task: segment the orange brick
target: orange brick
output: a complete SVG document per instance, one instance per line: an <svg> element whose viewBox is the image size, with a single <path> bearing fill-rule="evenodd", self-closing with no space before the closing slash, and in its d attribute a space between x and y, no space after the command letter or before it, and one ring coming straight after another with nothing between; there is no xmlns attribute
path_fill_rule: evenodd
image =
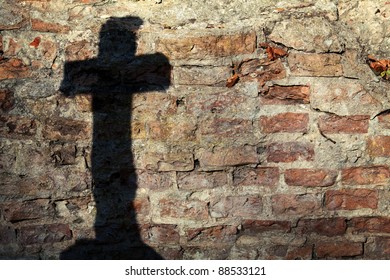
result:
<svg viewBox="0 0 390 280"><path fill-rule="evenodd" d="M308 128L309 115L304 113L283 113L273 116L262 116L260 119L260 127L263 133L268 133L288 132L291 133L303 133L307 132Z"/></svg>

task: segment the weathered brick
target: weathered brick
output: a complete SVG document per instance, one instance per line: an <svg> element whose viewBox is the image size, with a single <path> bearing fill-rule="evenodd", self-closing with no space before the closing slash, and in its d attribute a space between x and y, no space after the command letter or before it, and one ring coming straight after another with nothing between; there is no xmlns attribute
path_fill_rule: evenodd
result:
<svg viewBox="0 0 390 280"><path fill-rule="evenodd" d="M35 120L20 116L4 115L0 115L0 136L8 138L30 138L36 135L37 129L37 124Z"/></svg>
<svg viewBox="0 0 390 280"><path fill-rule="evenodd" d="M308 245L300 247L291 249L290 248L287 254L285 259L288 260L310 260L312 259L313 251L313 246Z"/></svg>
<svg viewBox="0 0 390 280"><path fill-rule="evenodd" d="M82 140L91 139L92 133L92 129L91 124L84 121L74 120L72 119L58 118L56 119L47 119L43 128L42 134L45 139L52 140L63 140L67 141L72 140Z"/></svg>
<svg viewBox="0 0 390 280"><path fill-rule="evenodd" d="M190 171L194 169L194 157L192 153L181 152L183 153L170 153L166 154L156 153L146 153L143 158L142 164L144 169L155 171L160 171L164 172L171 171Z"/></svg>
<svg viewBox="0 0 390 280"><path fill-rule="evenodd" d="M198 116L210 113L221 114L225 113L228 114L232 112L241 112L254 105L252 100L248 97L238 91L234 91L232 94L232 89L218 89L219 90L214 89L203 93L200 91L191 93L189 96L185 98L185 103L187 111L189 114Z"/></svg>
<svg viewBox="0 0 390 280"><path fill-rule="evenodd" d="M19 29L23 27L24 27L27 22L27 17L26 12L24 9L23 10L21 5L16 5L11 2L11 1L8 3L4 1L1 8L0 13L0 30L6 30Z"/></svg>
<svg viewBox="0 0 390 280"><path fill-rule="evenodd" d="M167 172L155 172L147 170L137 170L136 173L137 187L142 188L149 189L155 191L163 191L171 187L174 183L173 175L171 173Z"/></svg>
<svg viewBox="0 0 390 280"><path fill-rule="evenodd" d="M270 162L292 162L301 160L304 161L314 161L314 146L308 143L292 142L287 142L285 143L271 143L267 148L267 160Z"/></svg>
<svg viewBox="0 0 390 280"><path fill-rule="evenodd" d="M328 190L325 194L325 205L328 210L353 210L365 208L376 209L378 205L378 190L358 189L345 189L343 190Z"/></svg>
<svg viewBox="0 0 390 280"><path fill-rule="evenodd" d="M210 203L210 213L211 217L215 218L228 217L247 217L256 216L262 213L263 205L262 198L256 195L250 196L230 196L221 198L217 198L213 199Z"/></svg>
<svg viewBox="0 0 390 280"><path fill-rule="evenodd" d="M267 63L262 63L262 61L258 59L255 59L243 62L237 72L240 73L240 79L242 82L253 81L257 81L259 86L262 87L269 81L284 79L286 76L286 70L281 60L277 60Z"/></svg>
<svg viewBox="0 0 390 280"><path fill-rule="evenodd" d="M38 19L31 19L31 29L35 31L41 32L60 33L65 33L69 32L70 28L69 26L64 25L57 23L50 22L46 22L42 20Z"/></svg>
<svg viewBox="0 0 390 280"><path fill-rule="evenodd" d="M207 220L209 216L208 211L207 202L198 200L188 200L176 198L163 198L159 200L158 205L159 205L158 210L159 216L163 218L172 218L181 219L185 217L190 220Z"/></svg>
<svg viewBox="0 0 390 280"><path fill-rule="evenodd" d="M235 118L212 118L201 122L200 127L200 134L208 136L227 137L231 138L232 137L243 137L243 135L251 133L253 131L252 126L252 121L243 119Z"/></svg>
<svg viewBox="0 0 390 280"><path fill-rule="evenodd" d="M247 145L242 147L222 148L216 148L212 151L202 151L199 155L200 167L207 169L216 169L225 167L230 166L236 166L248 164L253 164L258 163L258 157L256 147Z"/></svg>
<svg viewBox="0 0 390 280"><path fill-rule="evenodd" d="M173 73L176 84L181 85L216 85L225 86L226 81L231 75L231 67L218 67L206 66L200 67L196 66L194 67L188 66L186 67L175 67Z"/></svg>
<svg viewBox="0 0 390 280"><path fill-rule="evenodd" d="M190 172L177 172L177 184L180 189L192 190L201 189L208 189L220 187L227 185L228 181L228 177L226 173L217 171L215 172L203 172L194 171Z"/></svg>
<svg viewBox="0 0 390 280"><path fill-rule="evenodd" d="M57 166L66 165L71 165L76 163L76 158L77 148L74 144L62 143L63 144L56 143L52 143L50 146L50 155L52 159L52 163L53 161Z"/></svg>
<svg viewBox="0 0 390 280"><path fill-rule="evenodd" d="M236 186L249 186L253 185L260 186L267 186L271 187L276 186L279 180L279 169L276 167L258 167L254 168L248 167L242 167L236 169L233 173L233 184Z"/></svg>
<svg viewBox="0 0 390 280"><path fill-rule="evenodd" d="M12 222L16 222L20 221L27 220L39 219L45 217L50 217L54 215L54 208L50 201L46 199L38 199L22 202L8 202L0 204L0 209L6 221Z"/></svg>
<svg viewBox="0 0 390 280"><path fill-rule="evenodd" d="M254 235L260 233L272 231L281 232L290 232L291 228L291 222L289 221L285 221L265 220L244 220L242 223L242 229L244 233L245 234Z"/></svg>
<svg viewBox="0 0 390 280"><path fill-rule="evenodd" d="M130 213L132 216L132 214L136 215L138 219L141 217L146 217L149 215L150 211L150 202L148 198L136 198L131 201L131 205L130 210L134 213Z"/></svg>
<svg viewBox="0 0 390 280"><path fill-rule="evenodd" d="M323 112L329 112L340 116L359 115L368 115L372 116L378 112L382 108L382 104L370 92L366 91L360 81L355 79L336 78L334 79L330 79L326 81L317 80L311 83L311 90L310 101L312 108L317 109Z"/></svg>
<svg viewBox="0 0 390 280"><path fill-rule="evenodd" d="M161 244L178 243L180 236L178 231L178 227L175 225L163 224L159 224L157 225L152 225L143 228L143 241L147 243L148 244Z"/></svg>
<svg viewBox="0 0 390 280"><path fill-rule="evenodd" d="M148 122L149 137L154 140L169 141L175 142L182 141L194 141L196 138L195 133L196 129L196 125L192 121L183 119L174 120L152 121Z"/></svg>
<svg viewBox="0 0 390 280"><path fill-rule="evenodd" d="M390 129L390 112L388 112L383 114L382 114L378 116L378 121L381 127L385 128L386 129Z"/></svg>
<svg viewBox="0 0 390 280"><path fill-rule="evenodd" d="M343 70L341 63L341 55L335 54L326 54L290 53L288 58L288 62L293 76L342 76Z"/></svg>
<svg viewBox="0 0 390 280"><path fill-rule="evenodd" d="M266 92L262 93L261 98L261 103L265 105L280 105L301 104L305 104L310 102L310 88L307 86L271 86Z"/></svg>
<svg viewBox="0 0 390 280"><path fill-rule="evenodd" d="M297 231L301 234L307 234L314 233L331 237L332 236L336 236L345 234L347 227L346 218L322 218L320 219L304 219L299 221L297 227Z"/></svg>
<svg viewBox="0 0 390 280"><path fill-rule="evenodd" d="M337 177L337 172L332 170L320 169L289 169L285 171L284 175L286 183L291 186L317 187L326 187L334 185Z"/></svg>
<svg viewBox="0 0 390 280"><path fill-rule="evenodd" d="M322 242L315 245L315 252L318 258L331 258L350 257L359 256L363 254L363 243L354 242L350 242L346 241L342 242L338 242Z"/></svg>
<svg viewBox="0 0 390 280"><path fill-rule="evenodd" d="M385 184L389 182L390 178L390 168L387 166L366 166L362 167L355 167L343 169L341 174L342 176L342 183L345 185L358 185L381 184Z"/></svg>
<svg viewBox="0 0 390 280"><path fill-rule="evenodd" d="M351 219L350 224L353 233L390 233L390 218L388 217L357 217Z"/></svg>
<svg viewBox="0 0 390 280"><path fill-rule="evenodd" d="M0 244L7 244L14 243L16 240L16 231L12 227L0 225Z"/></svg>
<svg viewBox="0 0 390 280"><path fill-rule="evenodd" d="M372 242L366 243L365 250L364 248L365 257L372 260L380 260L378 259L388 260L390 257L390 237L376 237L374 238L373 238Z"/></svg>
<svg viewBox="0 0 390 280"><path fill-rule="evenodd" d="M11 90L7 89L0 89L0 109L5 112L7 112L11 110L14 106L15 103L14 94Z"/></svg>
<svg viewBox="0 0 390 280"><path fill-rule="evenodd" d="M253 31L248 33L242 33L231 35L210 35L195 37L190 37L178 38L177 36L170 38L162 38L157 43L157 51L162 53L172 59L185 59L209 57L222 57L234 55L253 53L256 47L256 35Z"/></svg>
<svg viewBox="0 0 390 280"><path fill-rule="evenodd" d="M277 22L268 38L274 42L280 43L286 46L296 50L309 52L310 53L314 52L329 53L327 52L339 53L344 50L344 41L340 33L339 29L337 29L327 20L323 20L325 17L320 16L316 17L310 17L296 18L294 17ZM331 18L335 18L334 14ZM328 14L328 11L324 12Z"/></svg>
<svg viewBox="0 0 390 280"><path fill-rule="evenodd" d="M171 95L161 92L149 92L146 94L134 94L132 97L132 116L133 120L150 119L153 115L152 120L155 120L155 116L164 116L175 115L177 111L177 98Z"/></svg>
<svg viewBox="0 0 390 280"><path fill-rule="evenodd" d="M216 226L204 228L194 228L186 230L187 241L194 243L214 243L212 244L219 243L232 243L237 239L238 230L236 226L232 226L226 225L228 226Z"/></svg>
<svg viewBox="0 0 390 280"><path fill-rule="evenodd" d="M390 136L373 136L368 139L367 144L367 149L369 154L374 157L390 157Z"/></svg>
<svg viewBox="0 0 390 280"><path fill-rule="evenodd" d="M283 214L292 215L299 215L312 214L316 211L320 209L321 205L321 196L314 194L303 194L299 195L293 194L278 194L271 197L272 206L272 210L275 214L279 215Z"/></svg>
<svg viewBox="0 0 390 280"><path fill-rule="evenodd" d="M94 54L94 52L91 43L85 40L80 40L82 41L76 41L69 44L65 49L65 55L66 61L76 61L87 60L93 58Z"/></svg>
<svg viewBox="0 0 390 280"><path fill-rule="evenodd" d="M322 133L330 134L337 133L353 134L358 133L367 133L368 131L370 116L365 115L351 116L346 116L328 115L326 116L321 116L318 122L319 128Z"/></svg>
<svg viewBox="0 0 390 280"><path fill-rule="evenodd" d="M12 59L8 59L0 60L0 80L11 79L21 79L25 78L30 77L32 73L30 68L27 66L23 64L22 60L15 58L10 58Z"/></svg>
<svg viewBox="0 0 390 280"><path fill-rule="evenodd" d="M72 237L72 233L68 225L64 224L49 224L47 225L41 225L27 226L23 227L18 230L18 238L20 243L24 245L38 244L49 243L61 242L66 240L70 240Z"/></svg>
<svg viewBox="0 0 390 280"><path fill-rule="evenodd" d="M283 113L273 116L264 116L260 117L260 127L263 133L277 133L281 132L296 133L305 133L308 129L309 115L304 113Z"/></svg>
<svg viewBox="0 0 390 280"><path fill-rule="evenodd" d="M213 260L223 260L228 258L231 246L230 244L226 244L228 245L210 246L201 246L203 245L195 246L191 246L187 247L183 246L184 253L183 254L183 259L186 260L206 259Z"/></svg>

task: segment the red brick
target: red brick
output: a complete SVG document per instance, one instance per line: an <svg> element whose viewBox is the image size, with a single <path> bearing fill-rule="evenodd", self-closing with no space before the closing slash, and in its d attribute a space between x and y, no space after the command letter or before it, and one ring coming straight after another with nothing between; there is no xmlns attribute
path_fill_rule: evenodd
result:
<svg viewBox="0 0 390 280"><path fill-rule="evenodd" d="M206 136L229 137L227 138L236 137L245 137L244 135L252 132L252 120L247 120L235 118L216 118L202 122L201 121L200 128L200 133Z"/></svg>
<svg viewBox="0 0 390 280"><path fill-rule="evenodd" d="M200 166L206 169L212 169L223 168L229 166L236 166L248 164L254 164L258 163L258 158L257 151L255 146L242 146L244 147L221 148L216 148L212 151L202 151L199 156Z"/></svg>
<svg viewBox="0 0 390 280"><path fill-rule="evenodd" d="M91 139L92 135L92 129L91 124L84 121L75 120L71 119L59 118L57 119L47 119L43 128L42 134L45 139L52 140L66 140L64 141L73 140L84 140Z"/></svg>
<svg viewBox="0 0 390 280"><path fill-rule="evenodd" d="M194 157L192 153L182 152L176 153L170 153L166 154L156 153L146 153L143 157L142 164L145 169L153 171L159 171L163 172L172 171L190 171L194 169Z"/></svg>
<svg viewBox="0 0 390 280"><path fill-rule="evenodd" d="M280 132L297 133L303 133L307 132L308 128L309 115L302 113L283 113L273 116L262 116L260 119L260 127L263 133L276 133Z"/></svg>
<svg viewBox="0 0 390 280"><path fill-rule="evenodd" d="M322 133L330 134L343 133L347 134L366 133L368 132L369 122L370 116L363 115L351 116L346 116L329 115L325 116L321 116L318 123L319 124L319 128Z"/></svg>
<svg viewBox="0 0 390 280"><path fill-rule="evenodd" d="M231 243L235 242L236 238L237 238L238 230L236 226L230 226L222 225L220 226L215 226L211 227L203 228L190 229L186 230L187 241L194 243L198 243L198 242L207 244L209 242L214 244L217 243Z"/></svg>
<svg viewBox="0 0 390 280"><path fill-rule="evenodd" d="M12 227L0 225L0 244L7 244L14 243L16 240L16 231Z"/></svg>
<svg viewBox="0 0 390 280"><path fill-rule="evenodd" d="M244 220L242 223L242 227L244 234L254 235L260 233L272 231L281 232L290 232L291 228L291 222L287 221L264 220L263 220Z"/></svg>
<svg viewBox="0 0 390 280"><path fill-rule="evenodd" d="M254 185L259 186L267 186L271 187L277 185L279 181L279 169L276 167L258 167L254 168L248 167L242 167L236 169L233 173L233 184L236 186L250 186Z"/></svg>
<svg viewBox="0 0 390 280"><path fill-rule="evenodd" d="M374 157L390 157L390 136L373 136L375 137L370 137L368 140L367 147L369 154Z"/></svg>
<svg viewBox="0 0 390 280"><path fill-rule="evenodd" d="M353 210L365 208L376 209L378 205L378 190L358 189L345 189L343 190L330 190L326 192L325 197L325 205L328 210Z"/></svg>
<svg viewBox="0 0 390 280"><path fill-rule="evenodd" d="M14 94L11 90L7 89L0 89L0 109L5 112L7 112L11 110L14 106L15 103Z"/></svg>
<svg viewBox="0 0 390 280"><path fill-rule="evenodd" d="M210 189L220 187L227 185L228 181L228 175L224 172L202 172L195 171L191 172L177 172L177 182L179 189L193 190L200 189Z"/></svg>
<svg viewBox="0 0 390 280"><path fill-rule="evenodd" d="M35 120L23 117L18 116L4 115L0 115L0 136L8 138L30 138L36 134L37 130L37 125Z"/></svg>
<svg viewBox="0 0 390 280"><path fill-rule="evenodd" d="M12 222L16 222L26 220L30 220L39 219L45 217L50 217L54 216L54 208L50 201L46 199L38 199L22 202L8 202L0 204L0 209L6 221Z"/></svg>
<svg viewBox="0 0 390 280"><path fill-rule="evenodd" d="M243 54L249 54L254 52L256 47L256 35L253 31L249 33L242 33L231 35L208 35L197 37L190 37L178 38L177 36L170 38L161 38L157 44L157 51L162 53L172 59L185 59L210 57L222 57Z"/></svg>
<svg viewBox="0 0 390 280"><path fill-rule="evenodd" d="M299 221L297 227L297 231L301 234L307 234L314 233L331 237L345 234L347 228L347 224L345 218L322 218L320 219L304 219Z"/></svg>
<svg viewBox="0 0 390 280"><path fill-rule="evenodd" d="M68 225L62 224L51 224L47 225L40 225L28 226L20 228L18 236L19 242L24 245L37 244L50 243L61 242L66 240L70 240L72 237L72 233Z"/></svg>
<svg viewBox="0 0 390 280"><path fill-rule="evenodd" d="M386 129L390 129L390 112L388 112L383 114L382 114L378 116L378 121L381 127L385 128Z"/></svg>
<svg viewBox="0 0 390 280"><path fill-rule="evenodd" d="M325 242L316 244L315 248L315 252L318 258L331 258L350 257L359 256L363 254L363 245L362 243L354 242L350 242L344 241L346 242Z"/></svg>
<svg viewBox="0 0 390 280"><path fill-rule="evenodd" d="M293 186L316 187L326 187L334 185L337 177L337 172L332 170L318 169L287 169L284 174L285 180L287 185Z"/></svg>
<svg viewBox="0 0 390 280"><path fill-rule="evenodd" d="M198 200L189 200L174 198L162 198L159 202L158 212L160 217L165 218L174 218L181 219L184 217L189 220L207 220L209 216L207 202L202 201Z"/></svg>
<svg viewBox="0 0 390 280"><path fill-rule="evenodd" d="M39 19L31 19L31 29L34 31L42 32L59 33L68 33L70 29L70 27L68 26L62 25L58 23L46 22Z"/></svg>
<svg viewBox="0 0 390 280"><path fill-rule="evenodd" d="M359 185L380 184L384 184L389 182L390 178L390 168L386 166L368 166L366 167L356 167L344 169L342 171L342 183L345 185Z"/></svg>
<svg viewBox="0 0 390 280"><path fill-rule="evenodd" d="M335 54L326 54L290 53L288 58L288 62L293 76L326 76L331 77L338 76L342 76L343 70L341 63L341 55Z"/></svg>
<svg viewBox="0 0 390 280"><path fill-rule="evenodd" d="M350 224L353 233L386 233L390 234L390 218L388 217L359 217L355 218L352 218Z"/></svg>
<svg viewBox="0 0 390 280"><path fill-rule="evenodd" d="M306 161L314 161L314 146L308 143L292 142L287 142L285 143L271 143L267 148L267 160L270 162L288 162L301 161L299 160Z"/></svg>
<svg viewBox="0 0 390 280"><path fill-rule="evenodd" d="M215 218L228 217L245 217L256 216L262 213L263 205L262 198L253 194L252 196L231 196L220 198L216 198L210 202L210 213L211 217Z"/></svg>
<svg viewBox="0 0 390 280"><path fill-rule="evenodd" d="M301 104L305 104L310 102L310 88L307 86L271 86L269 90L262 94L261 103L265 105L280 105Z"/></svg>
<svg viewBox="0 0 390 280"><path fill-rule="evenodd" d="M22 61L20 59L12 58L8 59L0 60L0 80L11 79L21 79L25 78L30 77L32 73L30 68L29 67L24 65Z"/></svg>
<svg viewBox="0 0 390 280"><path fill-rule="evenodd" d="M272 207L273 213L278 215L282 214L293 215L303 215L312 214L316 211L320 209L321 205L321 196L314 194L304 194L300 195L292 194L279 194L271 196Z"/></svg>

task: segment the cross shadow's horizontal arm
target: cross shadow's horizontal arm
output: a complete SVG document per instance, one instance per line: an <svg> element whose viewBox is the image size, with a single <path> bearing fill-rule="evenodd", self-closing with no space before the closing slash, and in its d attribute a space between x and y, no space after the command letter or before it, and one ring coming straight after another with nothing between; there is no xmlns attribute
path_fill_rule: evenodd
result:
<svg viewBox="0 0 390 280"><path fill-rule="evenodd" d="M66 62L64 66L64 77L59 90L66 96L71 96L78 94L112 93L119 92L135 93L144 92L155 90L164 90L170 85L171 67L167 58L161 52L156 54L146 55L134 57L132 61L113 61L107 62L103 61L98 57L90 60Z"/></svg>

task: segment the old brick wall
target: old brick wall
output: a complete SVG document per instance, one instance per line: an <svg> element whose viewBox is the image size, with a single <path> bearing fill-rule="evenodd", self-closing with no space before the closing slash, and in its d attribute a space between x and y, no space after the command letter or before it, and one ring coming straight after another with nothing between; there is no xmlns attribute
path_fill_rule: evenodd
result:
<svg viewBox="0 0 390 280"><path fill-rule="evenodd" d="M90 94L79 94L69 97L59 91L66 62L92 59L99 54L99 30L110 18L131 16L141 18L144 23L137 32L138 43L136 55L149 55L158 52L167 57L171 65L171 84L168 90L134 94L132 98L131 119L131 141L134 170L126 175L127 183L137 187L130 201L128 216L136 219L141 240L157 251L165 259L390 259L390 82L373 73L366 62L368 53L380 58L390 58L390 4L386 1L329 0L285 1L232 1L166 0L160 1L94 0L0 0L0 259L56 259L79 239L95 239L96 205L91 167L93 116ZM289 55L269 57L265 43L286 51ZM119 250L114 237L101 241L101 245ZM124 155L113 151L106 166L120 161ZM226 88L226 81L236 72L240 78L234 86ZM117 184L119 179L113 176L108 184ZM112 122L120 122L113 109ZM116 202L107 198L115 213ZM124 232L130 234L132 227L124 227Z"/></svg>

